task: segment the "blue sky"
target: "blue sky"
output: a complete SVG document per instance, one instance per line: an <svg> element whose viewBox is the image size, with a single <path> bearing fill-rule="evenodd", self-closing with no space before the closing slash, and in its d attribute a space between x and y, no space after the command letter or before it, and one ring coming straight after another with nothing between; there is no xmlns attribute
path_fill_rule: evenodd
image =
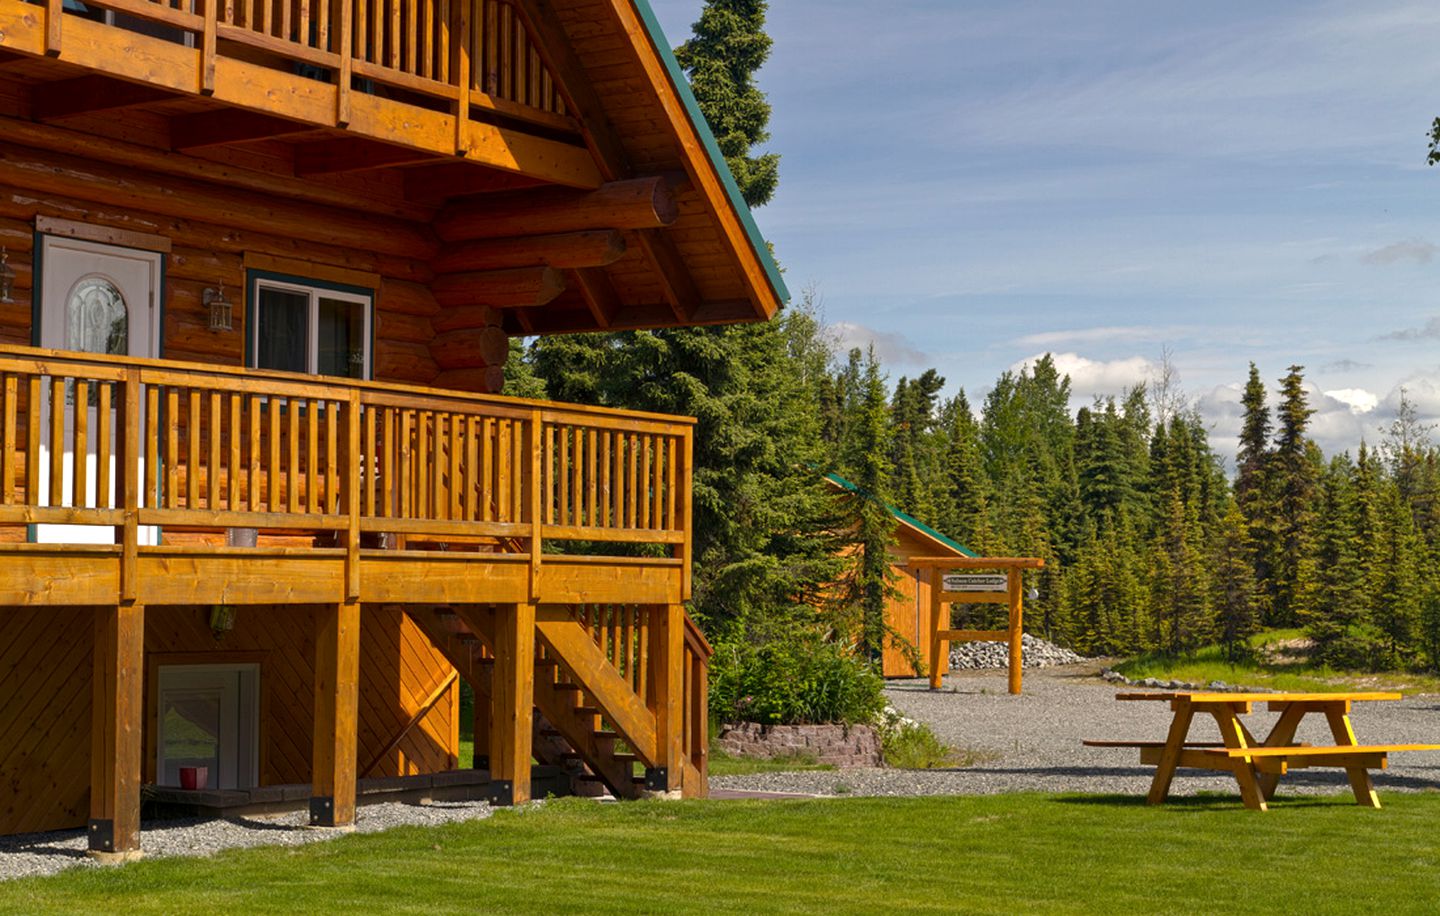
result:
<svg viewBox="0 0 1440 916"><path fill-rule="evenodd" d="M1440 4L1394 0L1355 2L957 2L953 0L775 0L768 19L775 51L759 79L773 106L771 150L782 154L780 193L755 216L785 266L792 291L813 285L843 343L875 343L893 378L934 365L957 387L980 395L1000 372L1050 350L1072 374L1078 403L1147 378L1167 349L1185 394L1198 403L1223 448L1238 428L1238 390L1253 359L1272 388L1291 362L1305 365L1317 413L1312 431L1327 451L1353 447L1392 417L1402 385L1427 418L1440 420L1440 170L1425 166L1427 127L1440 108ZM650 0L674 44L688 35L702 0Z"/></svg>

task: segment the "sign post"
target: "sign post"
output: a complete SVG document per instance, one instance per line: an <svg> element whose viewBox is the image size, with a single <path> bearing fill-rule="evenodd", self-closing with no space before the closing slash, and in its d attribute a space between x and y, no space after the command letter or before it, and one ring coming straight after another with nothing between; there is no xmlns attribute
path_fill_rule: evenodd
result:
<svg viewBox="0 0 1440 916"><path fill-rule="evenodd" d="M994 641L1008 643L1008 690L1013 695L1021 694L1023 662L1023 570L1043 568L1043 560L1039 558L975 558L929 557L910 559L908 566L926 570L931 592L931 620L929 681L931 689L940 689L950 643L960 641ZM958 604L1005 604L1008 610L1008 627L1004 630L957 630L949 627L949 605ZM948 572L958 570L1004 570L990 573Z"/></svg>

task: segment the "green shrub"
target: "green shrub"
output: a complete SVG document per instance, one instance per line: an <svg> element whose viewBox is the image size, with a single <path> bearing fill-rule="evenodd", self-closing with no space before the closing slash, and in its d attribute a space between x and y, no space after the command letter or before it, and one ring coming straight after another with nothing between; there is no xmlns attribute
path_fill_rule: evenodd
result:
<svg viewBox="0 0 1440 916"><path fill-rule="evenodd" d="M712 718L727 722L749 721L764 724L786 724L853 723L871 721L884 706L883 681L873 667L840 646L809 635L788 641L776 641L760 646L732 643L717 645L710 667L710 710Z"/></svg>
<svg viewBox="0 0 1440 916"><path fill-rule="evenodd" d="M928 769L966 767L996 759L998 755L991 752L956 749L942 742L927 725L907 718L890 707L875 719L875 727L879 735L885 764L890 767L904 769Z"/></svg>

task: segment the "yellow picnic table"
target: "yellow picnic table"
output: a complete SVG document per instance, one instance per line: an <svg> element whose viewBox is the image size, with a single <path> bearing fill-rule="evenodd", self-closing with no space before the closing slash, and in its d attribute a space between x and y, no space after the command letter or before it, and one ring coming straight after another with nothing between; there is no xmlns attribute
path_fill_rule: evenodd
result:
<svg viewBox="0 0 1440 916"><path fill-rule="evenodd" d="M1368 770L1387 767L1390 752L1413 750L1440 750L1440 745L1424 744L1359 745L1349 717L1351 702L1401 700L1400 692L1319 693L1233 693L1181 692L1117 693L1116 700L1169 702L1173 716L1165 742L1085 740L1085 746L1139 748L1141 763L1157 767L1146 802L1155 806L1166 800L1177 766L1234 773L1245 807L1265 811L1281 777L1290 770L1311 767L1336 767L1345 769L1358 805L1380 808ZM1295 744L1295 735L1300 722L1311 713L1324 715L1335 743L1325 746ZM1263 741L1258 741L1239 717L1250 713L1256 702L1281 715ZM1196 713L1212 715L1219 727L1222 743L1188 742L1189 730Z"/></svg>

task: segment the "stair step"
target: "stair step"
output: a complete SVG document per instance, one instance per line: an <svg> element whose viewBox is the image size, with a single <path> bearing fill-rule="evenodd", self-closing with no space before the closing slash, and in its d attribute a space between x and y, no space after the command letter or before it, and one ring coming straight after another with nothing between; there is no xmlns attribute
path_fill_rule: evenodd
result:
<svg viewBox="0 0 1440 916"><path fill-rule="evenodd" d="M602 711L597 707L586 705L582 705L574 708L574 713L579 716L592 716L601 714Z"/></svg>
<svg viewBox="0 0 1440 916"><path fill-rule="evenodd" d="M557 691L566 691L583 692L584 688L576 684L565 682L560 682L552 685L552 688Z"/></svg>
<svg viewBox="0 0 1440 916"><path fill-rule="evenodd" d="M636 755L632 754L615 754L612 758L614 762L624 765L633 764L640 762L640 758Z"/></svg>

